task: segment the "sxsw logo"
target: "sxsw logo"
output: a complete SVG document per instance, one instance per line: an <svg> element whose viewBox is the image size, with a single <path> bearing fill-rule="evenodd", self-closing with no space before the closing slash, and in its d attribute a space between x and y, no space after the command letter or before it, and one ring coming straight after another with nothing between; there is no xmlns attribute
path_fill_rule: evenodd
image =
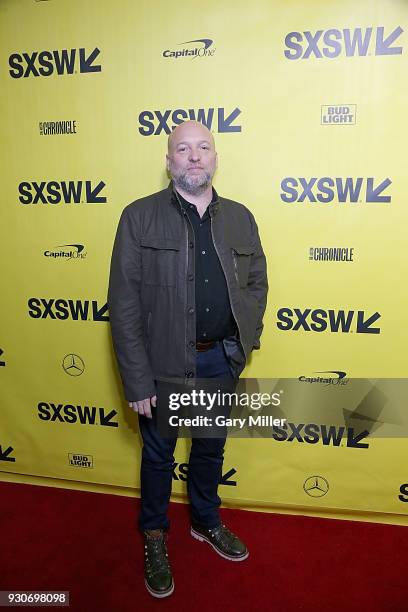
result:
<svg viewBox="0 0 408 612"><path fill-rule="evenodd" d="M143 136L159 135L163 132L169 134L178 125L187 120L195 120L204 124L209 130L218 131L218 133L235 132L241 132L241 126L235 123L237 117L241 114L241 110L237 107L231 111L227 111L224 107L216 108L212 107L206 109L202 108L196 109L170 109L162 111L156 110L144 110L139 115L139 133Z"/></svg>
<svg viewBox="0 0 408 612"><path fill-rule="evenodd" d="M78 423L82 425L98 425L112 427L118 427L118 422L111 420L118 414L113 408L110 412L106 413L104 408L99 407L98 409L94 406L67 404L47 402L38 402L38 418L43 421L58 422L72 424Z"/></svg>
<svg viewBox="0 0 408 612"><path fill-rule="evenodd" d="M28 299L28 312L29 316L35 319L47 319L45 318L64 320L71 319L76 321L80 320L85 321L89 320L107 322L109 321L109 317L106 313L108 309L108 304L106 303L99 308L97 300L77 300L58 298L49 299L32 297Z"/></svg>
<svg viewBox="0 0 408 612"><path fill-rule="evenodd" d="M321 125L354 125L356 122L356 104L351 104L349 105L341 105L335 106L321 105Z"/></svg>
<svg viewBox="0 0 408 612"><path fill-rule="evenodd" d="M353 203L361 202L372 203L391 203L391 196L383 194L392 183L388 177L381 181L377 180L373 177L364 178L360 177L355 178L351 177L341 178L324 177L320 178L314 177L309 178L301 177L286 177L281 182L282 193L280 195L283 202L287 203L300 202L298 203L308 202L312 203L316 202L327 203L335 200L340 203L348 202Z"/></svg>
<svg viewBox="0 0 408 612"><path fill-rule="evenodd" d="M400 495L398 495L398 499L402 502L407 503L408 501L408 483L402 483L400 487Z"/></svg>
<svg viewBox="0 0 408 612"><path fill-rule="evenodd" d="M18 184L19 200L21 204L59 204L63 203L68 204L72 203L77 204L83 203L95 204L106 203L108 198L100 193L107 184L102 180L95 184L90 180L83 180L73 181L51 181L31 182L25 181Z"/></svg>
<svg viewBox="0 0 408 612"><path fill-rule="evenodd" d="M368 315L363 311L346 310L304 309L284 307L277 310L277 328L283 331L297 331L302 330L308 332L321 332L328 331L334 333L351 333L380 334L380 327L372 327L381 316L378 312Z"/></svg>
<svg viewBox="0 0 408 612"><path fill-rule="evenodd" d="M300 32L291 32L286 35L285 40L286 48L284 52L285 57L290 60L318 58L316 59L327 58L332 59L342 55L348 57L374 55L378 56L401 55L403 47L394 45L404 30L399 26L390 32L385 32L385 28L381 26L375 28L371 27L365 28L360 27L351 29L347 28L341 30L335 29L319 30L315 32L308 31Z"/></svg>
<svg viewBox="0 0 408 612"><path fill-rule="evenodd" d="M87 54L85 48L73 49L35 51L31 53L14 53L9 56L9 64L10 68L9 73L12 78L26 78L31 76L38 77L43 76L47 77L55 73L59 75L78 73L92 73L101 71L101 65L94 63L100 51L97 47Z"/></svg>
<svg viewBox="0 0 408 612"><path fill-rule="evenodd" d="M0 461L10 462L14 462L16 461L15 457L10 456L14 449L13 447L9 446L7 448L3 447L0 444Z"/></svg>
<svg viewBox="0 0 408 612"><path fill-rule="evenodd" d="M365 430L359 433L355 433L354 427L350 427L310 423L306 424L302 423L298 424L287 422L280 427L273 426L272 431L272 436L274 440L281 442L285 441L290 442L296 441L302 443L316 444L320 442L325 446L339 447L344 443L349 448L368 448L369 444L361 441L368 436L369 432Z"/></svg>
<svg viewBox="0 0 408 612"><path fill-rule="evenodd" d="M187 481L188 475L188 463L181 463L173 462L173 470L172 474L173 480ZM238 471L234 468L232 468L225 473L223 473L219 481L219 485L232 486L237 486L237 480L231 480L231 477L235 475Z"/></svg>
<svg viewBox="0 0 408 612"><path fill-rule="evenodd" d="M166 58L177 59L187 57L191 59L195 59L199 57L209 57L215 54L216 49L212 47L214 41L210 39L195 39L197 40L187 41L179 44L179 46L186 45L193 45L182 49L174 49L176 50L167 49L163 52L162 56Z"/></svg>

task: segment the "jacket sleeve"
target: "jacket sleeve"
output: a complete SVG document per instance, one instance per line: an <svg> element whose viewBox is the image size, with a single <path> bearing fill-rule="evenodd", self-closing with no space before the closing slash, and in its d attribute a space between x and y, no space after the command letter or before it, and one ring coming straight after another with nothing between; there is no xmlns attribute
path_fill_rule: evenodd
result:
<svg viewBox="0 0 408 612"><path fill-rule="evenodd" d="M145 346L144 337L140 295L141 285L141 264L140 229L135 215L131 215L128 206L122 212L119 222L113 247L111 261L108 294L109 313L113 344L124 389L125 396L128 401L137 401L151 397L156 394L153 376Z"/></svg>
<svg viewBox="0 0 408 612"><path fill-rule="evenodd" d="M260 339L263 329L263 317L266 309L268 288L267 269L266 258L263 251L256 222L252 214L250 215L252 226L253 243L255 247L254 255L252 255L248 279L248 292L258 301L258 321L255 334L253 346L253 350L260 349Z"/></svg>

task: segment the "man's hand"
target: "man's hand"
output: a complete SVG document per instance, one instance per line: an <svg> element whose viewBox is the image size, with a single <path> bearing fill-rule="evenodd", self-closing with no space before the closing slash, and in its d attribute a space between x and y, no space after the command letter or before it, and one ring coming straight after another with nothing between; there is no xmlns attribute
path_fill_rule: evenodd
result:
<svg viewBox="0 0 408 612"><path fill-rule="evenodd" d="M156 407L157 397L156 395L139 401L133 402L129 402L129 406L136 412L140 414L149 418L152 418L151 406Z"/></svg>

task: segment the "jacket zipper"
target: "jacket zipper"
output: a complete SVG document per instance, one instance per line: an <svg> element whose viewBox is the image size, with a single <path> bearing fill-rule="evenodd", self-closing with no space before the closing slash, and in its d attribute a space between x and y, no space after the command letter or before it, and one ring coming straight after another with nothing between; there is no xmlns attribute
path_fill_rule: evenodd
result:
<svg viewBox="0 0 408 612"><path fill-rule="evenodd" d="M175 194L180 207L181 212L184 220L185 233L186 239L185 244L186 248L186 252L184 270L184 277L187 282L188 262L188 250L189 246L188 229L188 224L190 222L186 213L183 209L182 205L178 196L177 192L175 190ZM185 368L187 363L187 294L188 288L185 284L184 300L185 326L184 324L185 340L184 344L185 358ZM187 381L186 374L184 374L185 382Z"/></svg>
<svg viewBox="0 0 408 612"><path fill-rule="evenodd" d="M230 289L224 267L217 248L214 238L213 229L212 216L210 216L210 224L212 241L223 271L226 282L230 303L232 313L234 317L238 330L240 338L239 338L246 360L248 359L243 343L241 341L241 333L236 315L235 314L231 298ZM236 263L234 257L234 266L236 269ZM235 273L237 276L237 271Z"/></svg>
<svg viewBox="0 0 408 612"><path fill-rule="evenodd" d="M239 284L239 280L238 273L237 262L236 255L233 249L232 248L232 253L234 265L234 269L235 275L237 282L238 286Z"/></svg>
<svg viewBox="0 0 408 612"><path fill-rule="evenodd" d="M150 310L148 313L147 328L147 332L148 338L150 335L150 326L151 318L152 314Z"/></svg>

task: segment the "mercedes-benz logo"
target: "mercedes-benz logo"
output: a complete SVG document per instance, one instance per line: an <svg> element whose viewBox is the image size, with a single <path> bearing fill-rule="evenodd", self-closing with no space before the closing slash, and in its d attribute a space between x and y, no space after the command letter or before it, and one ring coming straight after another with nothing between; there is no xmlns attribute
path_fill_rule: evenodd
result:
<svg viewBox="0 0 408 612"><path fill-rule="evenodd" d="M85 365L81 357L75 354L71 353L66 355L63 360L62 365L64 370L68 375L75 376L79 376L83 373L85 369Z"/></svg>
<svg viewBox="0 0 408 612"><path fill-rule="evenodd" d="M329 483L324 477L320 476L313 476L306 479L303 485L303 490L304 488L305 493L312 497L321 497L327 494L329 487Z"/></svg>

